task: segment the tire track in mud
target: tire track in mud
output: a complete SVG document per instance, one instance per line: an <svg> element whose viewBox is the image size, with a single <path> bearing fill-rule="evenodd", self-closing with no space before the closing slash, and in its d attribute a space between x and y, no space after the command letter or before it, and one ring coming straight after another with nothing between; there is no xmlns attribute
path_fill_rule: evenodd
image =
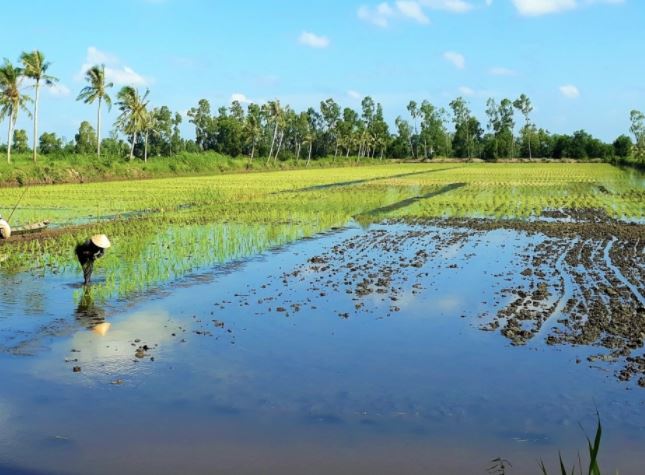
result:
<svg viewBox="0 0 645 475"><path fill-rule="evenodd" d="M562 296L550 312L546 310L532 312L526 308L528 303L515 301L500 310L489 326L493 328L500 328L500 322L507 323L500 332L515 345L524 345L538 334L546 336L546 343L550 345L573 345L599 348L606 351L586 357L590 363L602 362L623 364L615 373L619 380L628 381L636 378L639 386L645 387L645 353L640 354L645 344L645 306L642 299L642 291L624 276L625 265L638 265L642 257L638 244L643 229L630 227L622 238L615 236L583 234L573 241L566 235L548 240L536 248L530 259L534 265L536 259L542 267L551 268L562 276L564 285ZM619 265L614 265L610 256L615 243L622 244L623 257ZM520 330L528 319L541 329L538 333ZM548 295L542 299L534 299L530 304L546 307L548 303ZM518 287L513 291L524 296L529 291L525 288ZM534 288L539 281L533 279L523 285ZM554 318L558 318L556 325L550 326ZM561 255L554 262L552 255Z"/></svg>
<svg viewBox="0 0 645 475"><path fill-rule="evenodd" d="M611 249L612 249L614 244L618 239L614 236L604 249L604 254L603 252L604 259L607 265L618 279L628 288L630 289L633 294L638 300L642 306L645 306L645 297L640 292L637 287L633 285L613 263L610 256Z"/></svg>
<svg viewBox="0 0 645 475"><path fill-rule="evenodd" d="M568 253L562 253L558 258L554 265L555 272L560 279L561 291L560 297L555 303L554 308L542 323L538 335L542 335L547 327L555 317L565 312L573 296L573 292L574 284L570 276L564 269L564 263ZM573 245L577 244L578 240L575 240Z"/></svg>

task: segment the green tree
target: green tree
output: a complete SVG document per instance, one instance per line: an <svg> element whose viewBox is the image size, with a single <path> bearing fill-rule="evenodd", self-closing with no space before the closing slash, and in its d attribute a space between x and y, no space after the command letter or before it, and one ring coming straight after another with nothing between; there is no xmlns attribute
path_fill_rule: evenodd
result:
<svg viewBox="0 0 645 475"><path fill-rule="evenodd" d="M243 119L243 113L240 114L239 109L233 108L235 115L230 114L226 107L220 107L218 115L214 120L215 142L215 150L221 153L232 156L238 156L243 152L244 142L243 128L244 124Z"/></svg>
<svg viewBox="0 0 645 475"><path fill-rule="evenodd" d="M587 144L591 137L585 130L579 130L574 132L570 140L565 156L576 159L584 159L589 157L587 148Z"/></svg>
<svg viewBox="0 0 645 475"><path fill-rule="evenodd" d="M191 108L188 112L189 122L195 126L195 141L200 150L204 151L210 149L211 142L210 138L212 134L213 124L213 119L211 115L211 106L207 99L201 99L196 108Z"/></svg>
<svg viewBox="0 0 645 475"><path fill-rule="evenodd" d="M324 132L325 136L329 138L329 142L334 144L334 159L338 154L339 141L338 126L340 119L340 106L331 98L328 99L320 103L320 109L322 118L325 124L325 130ZM327 154L327 150L325 150L325 155Z"/></svg>
<svg viewBox="0 0 645 475"><path fill-rule="evenodd" d="M515 154L514 149L514 128L515 124L514 119L514 109L513 102L506 98L505 98L500 101L499 108L499 115L500 127L499 138L506 156L512 159Z"/></svg>
<svg viewBox="0 0 645 475"><path fill-rule="evenodd" d="M112 129L108 137L102 140L102 148L109 156L122 157L127 155L129 150L129 146L126 142L119 138L118 132L116 129Z"/></svg>
<svg viewBox="0 0 645 475"><path fill-rule="evenodd" d="M465 158L472 158L472 153L473 149L472 142L472 132L469 127L470 123L470 117L471 113L467 103L462 97L458 97L449 104L452 110L453 116L453 123L455 127L455 134L453 138L453 147L460 157Z"/></svg>
<svg viewBox="0 0 645 475"><path fill-rule="evenodd" d="M413 154L411 146L411 137L412 133L410 125L407 121L402 118L403 117L398 116L395 121L395 123L397 130L397 136L398 146L403 148L404 156L409 156Z"/></svg>
<svg viewBox="0 0 645 475"><path fill-rule="evenodd" d="M458 97L450 103L453 115L452 119L455 126L455 132L453 138L453 149L458 157L471 159L474 155L476 146L481 139L482 131L479 121L472 115L467 103L462 97Z"/></svg>
<svg viewBox="0 0 645 475"><path fill-rule="evenodd" d="M13 136L13 146L14 150L18 153L25 153L29 151L28 142L28 136L26 130L22 129L15 129Z"/></svg>
<svg viewBox="0 0 645 475"><path fill-rule="evenodd" d="M94 129L88 121L82 121L79 127L77 134L75 134L75 152L81 154L91 153L95 151L97 147L97 135Z"/></svg>
<svg viewBox="0 0 645 475"><path fill-rule="evenodd" d="M554 139L548 131L544 129L539 129L532 134L534 151L535 151L538 157L553 157L554 153Z"/></svg>
<svg viewBox="0 0 645 475"><path fill-rule="evenodd" d="M296 160L299 160L302 148L302 147L306 142L309 131L309 118L307 113L304 111L298 114L294 112L290 117L290 127L293 137L293 143Z"/></svg>
<svg viewBox="0 0 645 475"><path fill-rule="evenodd" d="M247 143L250 142L251 147L250 156L249 155L251 161L253 160L258 143L262 135L262 115L260 106L254 103L248 104L244 127L244 131Z"/></svg>
<svg viewBox="0 0 645 475"><path fill-rule="evenodd" d="M39 139L39 149L41 153L46 155L51 154L58 153L62 151L62 139L58 138L55 133L44 132Z"/></svg>
<svg viewBox="0 0 645 475"><path fill-rule="evenodd" d="M24 76L31 79L35 82L34 86L35 92L34 103L33 126L33 161L37 161L38 137L39 100L40 88L41 84L51 86L59 80L55 77L47 74L49 68L51 63L45 60L44 54L40 50L35 50L31 52L23 52L20 57L23 67L23 72Z"/></svg>
<svg viewBox="0 0 645 475"><path fill-rule="evenodd" d="M85 72L85 78L89 85L83 88L79 94L76 100L80 100L89 105L98 99L97 116L97 139L96 143L97 149L97 157L100 158L101 148L101 106L104 101L110 111L112 103L111 98L106 91L114 86L112 82L106 82L105 69L105 65L94 65Z"/></svg>
<svg viewBox="0 0 645 475"><path fill-rule="evenodd" d="M267 163L271 160L276 145L276 141L278 138L278 132L280 131L280 127L284 125L284 115L282 106L280 105L280 101L276 99L275 101L269 101L266 105L266 115L268 119L273 126L273 134L269 154L267 159ZM277 160L278 151L276 151L275 158L274 160Z"/></svg>
<svg viewBox="0 0 645 475"><path fill-rule="evenodd" d="M521 94L520 97L513 102L513 106L521 112L525 119L525 123L524 128L526 130L528 137L528 145L529 159L532 159L531 140L531 133L532 131L530 119L530 114L533 109L530 99L525 94Z"/></svg>
<svg viewBox="0 0 645 475"><path fill-rule="evenodd" d="M498 105L493 98L489 98L486 103L486 114L488 118L488 122L487 127L491 134L487 139L484 149L484 158L491 159L496 159L503 156L512 157L514 154L514 136L513 132L514 126L514 114L513 103L508 99L502 99Z"/></svg>
<svg viewBox="0 0 645 475"><path fill-rule="evenodd" d="M634 136L635 140L634 141L633 152L634 158L642 162L645 162L645 114L637 110L632 110L630 114L630 123L631 121L630 131Z"/></svg>
<svg viewBox="0 0 645 475"><path fill-rule="evenodd" d="M141 119L141 132L143 136L144 142L144 162L147 162L148 156L148 152L149 140L150 136L160 136L160 123L156 114L157 110L149 111L144 109L144 113Z"/></svg>
<svg viewBox="0 0 645 475"><path fill-rule="evenodd" d="M527 158L531 159L534 152L538 152L538 156L544 157L544 155L539 155L539 151L540 147L538 145L538 131L534 124L524 125L521 130L520 141L520 154L523 158Z"/></svg>
<svg viewBox="0 0 645 475"><path fill-rule="evenodd" d="M317 123L320 119L317 113L313 108L309 108L306 113L307 125L306 129L306 133L304 137L304 142L309 144L307 163L306 161L306 166L309 166L312 156L313 144L316 139L317 135Z"/></svg>
<svg viewBox="0 0 645 475"><path fill-rule="evenodd" d="M19 111L23 109L29 116L30 112L25 105L32 100L29 97L21 93L22 75L22 69L14 66L6 57L3 64L0 68L0 119L7 117L8 121L7 158L7 162L11 164L11 145L13 136L13 132L17 119Z"/></svg>
<svg viewBox="0 0 645 475"><path fill-rule="evenodd" d="M154 109L149 113L153 116L155 126L154 133L148 133L148 139L149 143L148 148L148 156L170 156L172 153L172 146L173 128L174 120L172 111L166 106L162 106Z"/></svg>
<svg viewBox="0 0 645 475"><path fill-rule="evenodd" d="M613 143L613 152L615 157L626 158L630 155L633 146L633 142L629 136L623 134L618 137Z"/></svg>
<svg viewBox="0 0 645 475"><path fill-rule="evenodd" d="M121 113L117 119L116 123L117 127L127 135L131 135L132 137L129 159L132 160L134 156L134 150L139 133L145 132L149 120L147 107L148 103L149 89L142 96L137 89L130 86L125 86L117 93L117 104Z"/></svg>
<svg viewBox="0 0 645 475"><path fill-rule="evenodd" d="M358 157L359 158L364 156L369 157L373 143L373 138L371 134L375 111L376 106L374 101L370 96L366 96L361 103L361 112L360 137L360 143Z"/></svg>
<svg viewBox="0 0 645 475"><path fill-rule="evenodd" d="M349 157L355 142L355 136L358 126L359 119L357 113L352 109L347 107L343 109L342 119L339 123L338 130L340 142L340 146L345 148L345 154L346 158Z"/></svg>
<svg viewBox="0 0 645 475"><path fill-rule="evenodd" d="M411 135L410 140L410 145L412 152L413 156L418 159L418 144L414 146L418 140L418 136L417 121L420 115L420 111L417 102L412 100L408 103L407 108L413 121L414 131L414 135Z"/></svg>
<svg viewBox="0 0 645 475"><path fill-rule="evenodd" d="M421 124L420 141L423 145L424 153L424 158L438 156L449 156L450 152L450 138L445 125L445 115L446 113L444 109L438 109L428 101L424 100L419 108L421 119Z"/></svg>
<svg viewBox="0 0 645 475"><path fill-rule="evenodd" d="M485 159L495 159L499 158L499 147L498 138L501 131L501 123L499 115L499 108L494 98L489 98L486 103L487 106L485 111L488 118L488 122L487 127L491 133L490 137L487 141L485 149Z"/></svg>
<svg viewBox="0 0 645 475"><path fill-rule="evenodd" d="M180 127L183 119L181 113L175 112L172 123L172 131L170 152L171 156L174 153L179 153L184 147L184 143L181 136Z"/></svg>
<svg viewBox="0 0 645 475"><path fill-rule="evenodd" d="M379 150L381 160L383 159L385 151L389 144L390 139L389 128L384 118L383 109L381 104L377 102L376 110L372 124L372 134L374 138L374 151Z"/></svg>

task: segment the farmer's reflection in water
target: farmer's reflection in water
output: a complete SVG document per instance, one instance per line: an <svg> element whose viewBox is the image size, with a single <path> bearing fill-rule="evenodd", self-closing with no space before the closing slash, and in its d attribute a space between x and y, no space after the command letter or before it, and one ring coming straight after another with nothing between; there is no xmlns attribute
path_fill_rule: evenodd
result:
<svg viewBox="0 0 645 475"><path fill-rule="evenodd" d="M91 288L86 287L77 307L75 313L76 320L79 324L97 334L104 335L109 331L111 324L105 321L105 310L101 307L96 305L93 298Z"/></svg>

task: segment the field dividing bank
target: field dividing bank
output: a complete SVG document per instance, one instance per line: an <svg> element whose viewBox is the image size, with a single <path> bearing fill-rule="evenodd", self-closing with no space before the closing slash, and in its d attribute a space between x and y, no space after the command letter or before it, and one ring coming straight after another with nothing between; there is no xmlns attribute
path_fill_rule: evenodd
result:
<svg viewBox="0 0 645 475"><path fill-rule="evenodd" d="M104 298L128 295L177 278L202 267L258 254L272 247L346 225L355 218L362 225L389 219L495 218L504 220L543 221L584 219L584 210L596 210L608 219L644 222L645 191L643 175L602 164L404 164L332 169L300 170L250 174L32 187L28 189L12 219L13 224L49 219L55 229L36 238L16 239L0 244L0 268L4 274L31 271L45 277L52 274L74 276L77 270L72 251L75 243L96 232L107 233L115 245L98 266L99 281L94 292ZM7 215L25 190L3 189L2 213ZM78 224L57 229L59 223Z"/></svg>

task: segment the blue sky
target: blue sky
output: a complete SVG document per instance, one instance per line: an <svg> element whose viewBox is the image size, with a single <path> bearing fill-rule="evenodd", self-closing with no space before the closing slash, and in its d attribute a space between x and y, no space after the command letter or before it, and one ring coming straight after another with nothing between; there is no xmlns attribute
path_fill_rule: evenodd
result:
<svg viewBox="0 0 645 475"><path fill-rule="evenodd" d="M608 141L629 130L628 115L631 109L645 110L645 32L645 1L635 0L392 0L385 2L366 0L219 0L115 0L108 2L30 0L3 4L0 55L15 61L22 50L41 49L53 64L50 72L60 78L58 87L43 93L40 129L72 138L81 120L95 121L95 108L74 101L83 84L82 68L97 62L105 62L112 80L119 85L128 83L151 90L151 102L184 112L205 97L215 110L235 97L259 102L277 98L299 110L331 96L345 106L359 107L361 95L370 95L383 104L388 121L405 114L408 100L427 100L444 107L456 96L465 96L483 123L486 97L514 98L524 91L534 102L533 122L552 131L568 133L583 128ZM116 115L114 108L104 119L106 135ZM24 114L18 126L31 130ZM184 132L192 137L194 132L188 124Z"/></svg>

